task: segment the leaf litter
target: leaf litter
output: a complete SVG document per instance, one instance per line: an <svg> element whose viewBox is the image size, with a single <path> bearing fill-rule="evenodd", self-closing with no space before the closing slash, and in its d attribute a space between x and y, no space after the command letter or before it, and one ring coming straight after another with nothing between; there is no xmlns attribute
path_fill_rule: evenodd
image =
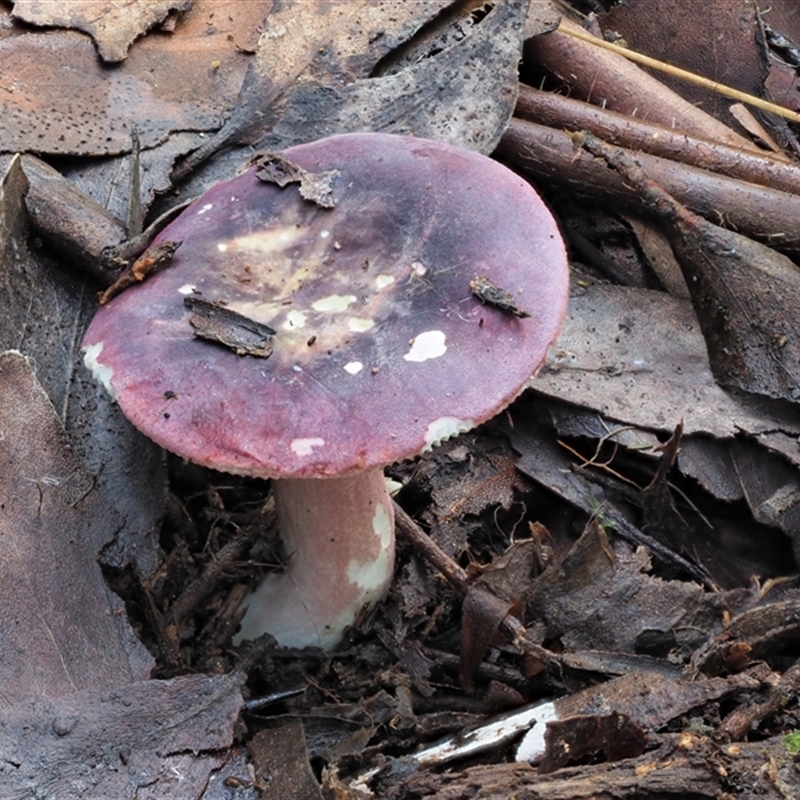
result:
<svg viewBox="0 0 800 800"><path fill-rule="evenodd" d="M793 328L776 330L792 292L751 284L754 259L791 288L792 266L748 239L732 238L675 205L655 219L662 230L672 219L676 256L689 270L706 263L713 279L686 272L692 302L651 289L607 285L577 264L568 322L546 366L505 416L411 464L396 465L401 543L395 588L384 606L358 626L334 655L276 650L268 640L231 650L244 580L281 561L267 484L216 474L170 460L170 495L163 496L163 456L140 440L84 373L76 348L97 290L60 263L75 240L68 225L46 223L57 249L27 246L40 189L24 160L4 163L2 218L3 347L1 392L3 532L13 531L18 548L6 552L5 569L35 577L4 620L29 619L31 607L61 616L53 639L35 616L2 687L12 710L6 744L25 789L96 781L77 796L126 793L150 785L150 796L175 796L178 774L186 796L342 797L507 796L512 787L553 796L587 797L603 789L625 796L690 785L700 798L747 780L777 791L794 780L782 733L800 725L795 705L780 701L796 689L797 579L793 564L799 429L791 373ZM305 3L272 13L254 2L237 22L237 4L197 2L156 35L139 28L117 75L183 47L194 30L204 47L176 73L175 92L192 73L205 96L160 107L146 91L106 127L73 111L29 136L20 106L7 108L13 150L71 156L58 167L120 220L128 200L131 121L141 126L144 206L167 187L176 162L231 116L199 158L181 163L190 192L246 161L250 143L285 143L323 135L312 100L326 97L327 133L359 126L406 129L490 151L512 111L525 3L462 4L462 16L442 14L442 3L418 4L395 15L392 4L354 4L333 21L321 4ZM56 48L75 57L100 90L111 80L86 39L65 31L32 32L13 25L0 43L9 57ZM29 655L38 653L40 682L15 683ZM727 302L726 326L710 325L704 304ZM416 117L397 106L379 108L388 93L418 105ZM737 321L734 311L750 296L768 303ZM453 93L430 101L429 87L443 80ZM80 647L71 653L59 638L77 630ZM744 342L732 362L720 360L731 342ZM62 600L77 577L81 588L69 604ZM116 754L97 751L111 738L120 746ZM78 259L96 244L76 245ZM235 719L244 721L233 747ZM237 146L213 158L222 143ZM92 164L75 156L105 156Z"/></svg>

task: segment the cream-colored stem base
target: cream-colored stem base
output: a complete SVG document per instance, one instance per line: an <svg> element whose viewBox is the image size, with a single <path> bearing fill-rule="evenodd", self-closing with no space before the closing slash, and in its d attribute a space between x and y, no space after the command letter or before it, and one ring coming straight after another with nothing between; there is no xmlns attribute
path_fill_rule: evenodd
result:
<svg viewBox="0 0 800 800"><path fill-rule="evenodd" d="M285 572L268 575L255 592L246 599L246 612L236 642L270 632L282 646L294 647L317 646L330 650L338 644L345 628L353 624L364 607L373 605L384 597L390 585L394 564L394 519L392 501L388 494L382 470L378 469L342 478L274 480L273 491L281 534L288 560Z"/></svg>

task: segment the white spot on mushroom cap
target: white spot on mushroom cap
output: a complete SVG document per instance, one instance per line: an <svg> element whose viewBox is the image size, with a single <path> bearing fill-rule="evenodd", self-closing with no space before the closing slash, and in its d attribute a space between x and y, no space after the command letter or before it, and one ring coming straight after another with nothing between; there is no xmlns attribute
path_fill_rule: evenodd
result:
<svg viewBox="0 0 800 800"><path fill-rule="evenodd" d="M204 205L198 210L197 215L201 215L205 213L213 208L213 203L208 203Z"/></svg>
<svg viewBox="0 0 800 800"><path fill-rule="evenodd" d="M310 455L315 447L320 447L325 444L325 440L316 436L315 438L302 438L293 440L290 445L291 449L296 455L303 456Z"/></svg>
<svg viewBox="0 0 800 800"><path fill-rule="evenodd" d="M411 341L411 348L409 352L403 356L404 360L412 362L421 362L444 355L447 349L445 332L438 330L421 332Z"/></svg>
<svg viewBox="0 0 800 800"><path fill-rule="evenodd" d="M363 368L363 363L356 361L350 362L344 366L344 370L350 374L355 375L359 373Z"/></svg>
<svg viewBox="0 0 800 800"><path fill-rule="evenodd" d="M356 302L357 298L352 295L336 295L334 294L317 300L312 303L312 308L317 311L324 312L337 312L346 310L350 304Z"/></svg>
<svg viewBox="0 0 800 800"><path fill-rule="evenodd" d="M98 360L104 346L103 342L99 342L84 348L84 361L85 365L91 372L94 378L100 382L104 387L113 400L118 401L118 396L111 382L113 376L113 372L112 368L102 364Z"/></svg>
<svg viewBox="0 0 800 800"><path fill-rule="evenodd" d="M307 319L307 315L300 311L292 309L287 313L285 322L284 322L282 327L287 330L292 330L302 328L304 327Z"/></svg>
<svg viewBox="0 0 800 800"><path fill-rule="evenodd" d="M193 294L197 292L197 287L192 284L185 284L178 288L178 292L183 295L188 295Z"/></svg>
<svg viewBox="0 0 800 800"><path fill-rule="evenodd" d="M324 239L329 237L330 235L330 231L326 230L322 230L320 234L320 237Z"/></svg>
<svg viewBox="0 0 800 800"><path fill-rule="evenodd" d="M271 253L283 251L304 234L303 229L292 226L285 226L260 230L254 233L236 237L232 243L236 250L254 253Z"/></svg>
<svg viewBox="0 0 800 800"><path fill-rule="evenodd" d="M220 252L224 252L228 249L228 245L225 243L217 243L217 248Z"/></svg>
<svg viewBox="0 0 800 800"><path fill-rule="evenodd" d="M395 282L394 276L386 274L381 274L375 277L375 282L377 289L381 290L385 288Z"/></svg>
<svg viewBox="0 0 800 800"><path fill-rule="evenodd" d="M368 331L374 327L374 320L363 318L354 318L349 318L348 324L349 330L353 332L364 332Z"/></svg>
<svg viewBox="0 0 800 800"><path fill-rule="evenodd" d="M469 430L475 427L475 421L468 419L462 419L450 416L443 416L431 422L426 429L424 450L428 450L442 442L452 437Z"/></svg>
<svg viewBox="0 0 800 800"><path fill-rule="evenodd" d="M383 593L386 584L390 551L393 533L393 523L389 513L383 504L379 503L376 507L372 522L373 530L379 541L378 555L374 560L363 562L355 559L351 560L348 566L348 578L350 582L357 585L364 594L362 600L365 605L371 602Z"/></svg>

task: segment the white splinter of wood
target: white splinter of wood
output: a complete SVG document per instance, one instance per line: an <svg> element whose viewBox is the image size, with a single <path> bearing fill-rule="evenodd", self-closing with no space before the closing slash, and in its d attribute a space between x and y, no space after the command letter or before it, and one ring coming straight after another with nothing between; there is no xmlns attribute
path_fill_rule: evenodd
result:
<svg viewBox="0 0 800 800"><path fill-rule="evenodd" d="M256 638L266 632L271 633L281 645L289 647L317 646L330 650L338 644L345 628L353 624L364 607L374 605L385 596L391 582L394 564L394 516L382 469L376 469L342 478L273 480L273 490L280 531L288 561L285 572L268 575L254 593L245 600L246 612L235 641Z"/></svg>

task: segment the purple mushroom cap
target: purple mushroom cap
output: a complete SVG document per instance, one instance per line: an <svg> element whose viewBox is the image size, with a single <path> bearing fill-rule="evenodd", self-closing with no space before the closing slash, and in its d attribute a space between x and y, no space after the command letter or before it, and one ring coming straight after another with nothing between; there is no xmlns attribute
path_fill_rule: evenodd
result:
<svg viewBox="0 0 800 800"><path fill-rule="evenodd" d="M287 159L312 173L334 170L332 209L303 199L294 183L284 188L259 180L254 167L211 188L154 241L183 240L170 265L117 297L98 312L83 341L94 367L103 373L126 416L155 442L192 461L224 471L269 477L342 476L403 459L493 416L512 400L544 360L547 347L557 337L566 307L568 282L565 250L556 225L537 193L516 174L484 156L445 143L385 134L339 135L284 151ZM272 355L266 358L239 355L230 348L196 337L183 300L188 296L214 302L275 329ZM509 293L528 317L520 317L475 295L469 285L478 275Z"/></svg>

